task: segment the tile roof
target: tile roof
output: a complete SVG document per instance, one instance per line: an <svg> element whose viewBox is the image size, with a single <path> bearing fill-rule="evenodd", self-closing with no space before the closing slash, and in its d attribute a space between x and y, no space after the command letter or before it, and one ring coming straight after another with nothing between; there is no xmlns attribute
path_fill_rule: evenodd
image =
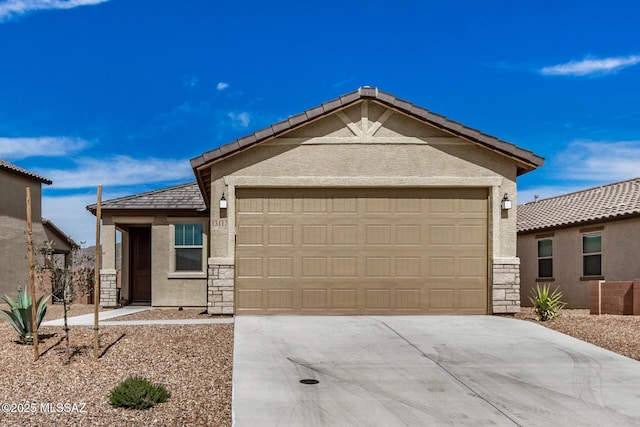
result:
<svg viewBox="0 0 640 427"><path fill-rule="evenodd" d="M573 225L596 222L634 215L640 215L640 178L633 179L601 186L524 204L517 207L517 231L521 233Z"/></svg>
<svg viewBox="0 0 640 427"><path fill-rule="evenodd" d="M7 171L31 178L37 180L45 184L51 185L52 181L46 178L33 173L25 169L21 168L16 165L0 159L0 169L9 170Z"/></svg>
<svg viewBox="0 0 640 427"><path fill-rule="evenodd" d="M204 211L206 207L199 189L195 182L192 182L134 195L108 200L101 202L101 210L181 210ZM89 211L95 214L97 208L97 204L93 204L86 207Z"/></svg>
<svg viewBox="0 0 640 427"><path fill-rule="evenodd" d="M191 159L191 164L199 184L204 194L209 194L206 172L200 172L210 163L232 155L254 145L292 130L304 124L335 112L348 106L367 99L371 99L447 132L516 159L519 163L518 175L522 174L535 169L544 163L544 159L527 150L521 148L492 136L454 121L375 88L365 86L296 115L247 136L238 139L213 150L208 151L197 157Z"/></svg>

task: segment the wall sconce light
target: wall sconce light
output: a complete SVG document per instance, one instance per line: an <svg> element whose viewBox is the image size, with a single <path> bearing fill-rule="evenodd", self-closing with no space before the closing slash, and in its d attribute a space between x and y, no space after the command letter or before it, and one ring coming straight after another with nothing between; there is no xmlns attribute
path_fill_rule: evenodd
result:
<svg viewBox="0 0 640 427"><path fill-rule="evenodd" d="M227 201L223 192L222 196L219 201L219 208L222 209L227 209Z"/></svg>
<svg viewBox="0 0 640 427"><path fill-rule="evenodd" d="M509 200L508 195L506 192L503 197L501 203L501 208L504 210L508 210L512 208L512 203L510 199Z"/></svg>

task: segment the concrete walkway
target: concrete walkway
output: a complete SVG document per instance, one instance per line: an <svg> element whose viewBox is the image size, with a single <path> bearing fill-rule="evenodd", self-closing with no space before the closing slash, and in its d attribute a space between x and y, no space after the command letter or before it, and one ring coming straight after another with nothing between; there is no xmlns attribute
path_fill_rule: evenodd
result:
<svg viewBox="0 0 640 427"><path fill-rule="evenodd" d="M640 363L533 323L494 316L296 316L237 316L235 324L233 383L233 421L235 427L274 426L591 426L640 426ZM303 384L300 380L311 380L317 384Z"/></svg>
<svg viewBox="0 0 640 427"><path fill-rule="evenodd" d="M129 325L175 325L198 324L209 324L234 323L234 318L214 318L192 319L143 320L126 320L112 321L106 320L151 310L151 306L127 306L116 309L99 312L99 325L104 326ZM71 317L67 319L69 326L92 326L94 322L94 313ZM41 326L64 326L64 319L56 319L48 321L42 323Z"/></svg>

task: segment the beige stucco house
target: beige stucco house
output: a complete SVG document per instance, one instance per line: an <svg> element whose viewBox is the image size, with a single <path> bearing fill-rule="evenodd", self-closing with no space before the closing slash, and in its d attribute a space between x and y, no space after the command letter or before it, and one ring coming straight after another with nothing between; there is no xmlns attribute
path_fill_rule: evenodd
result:
<svg viewBox="0 0 640 427"><path fill-rule="evenodd" d="M104 202L102 206L104 258L101 272L103 305L117 305L115 258L116 229L123 233L123 266L121 298L129 302L146 302L156 306L204 306L210 313L389 314L445 313L466 314L513 313L520 308L519 261L516 255L516 211L509 206L516 201L516 177L540 166L544 160L531 152L448 119L374 88L364 87L191 159L197 182Z"/></svg>
<svg viewBox="0 0 640 427"><path fill-rule="evenodd" d="M589 280L626 281L640 278L640 264L637 259L640 252L640 177L629 180L596 187L547 199L539 200L518 206L518 255L521 261L521 277L522 305L531 306L528 296L537 283L549 283L552 289L558 287L563 294L563 299L569 308L589 308Z"/></svg>
<svg viewBox="0 0 640 427"><path fill-rule="evenodd" d="M52 181L6 161L0 159L0 295L7 294L12 297L16 296L18 288L28 289L29 281L29 270L27 244L27 226L26 187L30 188L31 200L32 232L32 240L37 256L37 249L45 246L47 242L53 242L53 252L64 258L64 263L69 264L71 260L70 254L74 243L65 233L49 220L42 218L41 197L42 184L51 185Z"/></svg>

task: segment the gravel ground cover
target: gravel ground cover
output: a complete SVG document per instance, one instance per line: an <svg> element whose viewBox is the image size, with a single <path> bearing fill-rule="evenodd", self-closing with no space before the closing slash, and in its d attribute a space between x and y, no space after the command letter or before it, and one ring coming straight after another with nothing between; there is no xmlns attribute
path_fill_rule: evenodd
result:
<svg viewBox="0 0 640 427"><path fill-rule="evenodd" d="M71 326L70 338L73 361L65 366L65 346L62 340L63 332L61 327L41 327L40 355L39 362L33 362L33 347L17 344L17 333L5 322L0 320L0 361L4 372L0 380L0 403L2 410L0 426L152 426L231 426L231 383L233 340L233 324L191 325L105 326L100 329L100 359L93 361L93 329L85 326ZM142 375L152 382L163 384L171 393L170 399L146 411L130 410L112 407L108 402L110 391L129 375ZM71 308L70 316L92 313L94 306L74 304ZM61 317L63 308L51 305L46 316L47 320Z"/></svg>
<svg viewBox="0 0 640 427"><path fill-rule="evenodd" d="M187 319L202 319L219 317L221 316L214 316L207 314L205 308L185 308L182 310L175 308L151 308L153 309L141 312L115 318L109 320L117 321L140 320L164 320Z"/></svg>
<svg viewBox="0 0 640 427"><path fill-rule="evenodd" d="M566 309L561 311L559 317L553 320L544 322L536 322L533 308L523 308L521 312L515 315L515 318L535 322L541 325L593 344L636 360L640 360L640 316L600 315L590 315L588 309Z"/></svg>
<svg viewBox="0 0 640 427"><path fill-rule="evenodd" d="M101 356L98 361L93 361L93 332L90 327L78 326L71 327L72 362L65 366L65 348L60 327L41 327L40 360L33 363L33 347L17 344L17 336L9 325L0 321L0 360L4 374L0 379L0 404L3 404L0 426L33 426L54 425L63 426L231 426L231 401L233 338L233 325L226 324L204 325L184 325L106 326L100 329ZM563 310L559 318L538 324L592 343L636 360L640 360L640 316L591 316L588 310ZM108 402L110 391L128 375L141 375L153 382L165 385L172 395L168 401L145 411L129 410L111 407ZM146 320L202 318L211 317L199 309L186 308L182 311L175 309L156 309L117 318L113 320ZM93 313L93 305L73 304L69 316ZM62 317L62 306L49 305L46 320ZM514 318L529 321L535 321L532 308L524 308Z"/></svg>

